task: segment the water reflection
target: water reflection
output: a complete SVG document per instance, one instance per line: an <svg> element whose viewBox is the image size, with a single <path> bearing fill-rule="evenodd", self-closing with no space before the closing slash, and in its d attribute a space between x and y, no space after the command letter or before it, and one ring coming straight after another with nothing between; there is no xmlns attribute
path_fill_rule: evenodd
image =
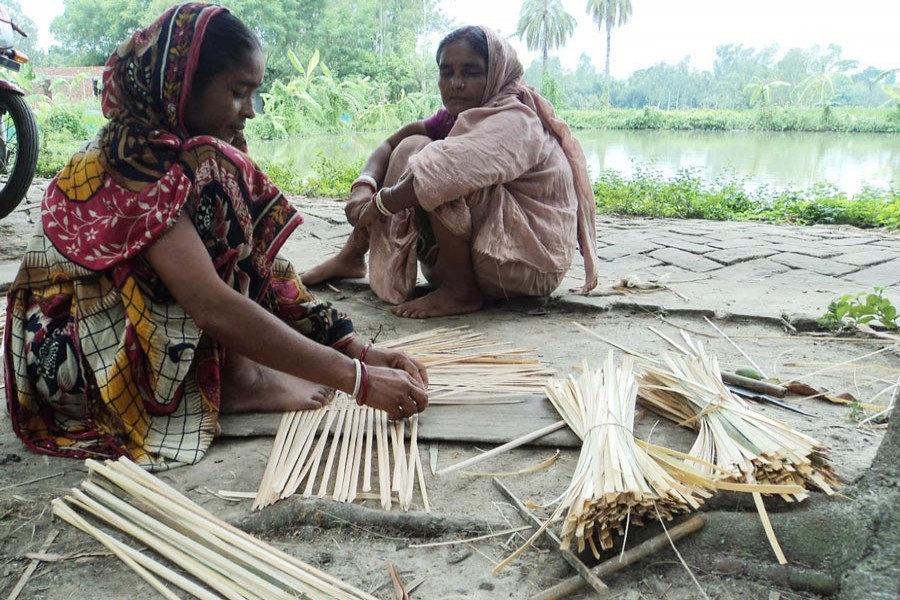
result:
<svg viewBox="0 0 900 600"><path fill-rule="evenodd" d="M700 132L579 130L574 133L583 145L592 177L596 177L605 169L612 169L629 179L641 166L652 168L668 179L683 169L691 169L705 181L712 182L724 175L739 177L749 189L765 185L776 189L793 188L805 189L816 183L829 182L849 195L858 193L865 185L882 188L900 185L900 136L888 134L788 133L756 132ZM364 159L386 136L383 132L349 135L314 136L277 142L257 142L252 144L253 156L291 164L305 172L311 172L319 154L339 162Z"/></svg>

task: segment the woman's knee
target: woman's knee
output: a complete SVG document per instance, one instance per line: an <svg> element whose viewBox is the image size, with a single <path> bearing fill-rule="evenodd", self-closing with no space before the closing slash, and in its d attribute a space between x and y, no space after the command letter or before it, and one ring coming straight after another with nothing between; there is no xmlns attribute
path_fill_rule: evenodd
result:
<svg viewBox="0 0 900 600"><path fill-rule="evenodd" d="M389 161L388 168L385 178L384 185L393 185L406 172L408 163L411 157L420 151L432 141L428 136L422 135L414 135L407 137L400 141L393 150Z"/></svg>

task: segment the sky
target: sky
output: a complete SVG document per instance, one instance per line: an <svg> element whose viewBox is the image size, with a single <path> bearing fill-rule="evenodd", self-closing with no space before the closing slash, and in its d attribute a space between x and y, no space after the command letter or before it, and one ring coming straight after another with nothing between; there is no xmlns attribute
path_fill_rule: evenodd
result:
<svg viewBox="0 0 900 600"><path fill-rule="evenodd" d="M836 44L843 48L842 58L858 60L862 67L872 66L885 70L900 67L900 0L772 0L632 0L633 12L627 24L612 31L611 74L617 78L625 78L635 71L663 62L674 65L689 56L692 69L711 70L716 47L729 43L760 49L777 44L780 56L789 49ZM440 0L442 11L459 25L472 24L489 26L508 37L514 35L522 0ZM605 59L605 37L584 10L588 0L563 0L564 8L579 21L575 32L564 48L551 54L558 56L565 68L574 70L582 53L587 54L596 68L602 70ZM48 28L52 19L63 12L63 0L23 0L23 9L39 28L39 40L44 48L54 43ZM540 56L535 52L529 52L517 38L510 38L525 67Z"/></svg>

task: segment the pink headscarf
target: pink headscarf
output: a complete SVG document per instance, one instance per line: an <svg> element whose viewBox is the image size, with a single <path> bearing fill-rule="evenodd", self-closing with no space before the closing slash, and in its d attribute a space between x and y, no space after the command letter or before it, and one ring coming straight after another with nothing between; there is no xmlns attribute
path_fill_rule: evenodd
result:
<svg viewBox="0 0 900 600"><path fill-rule="evenodd" d="M577 213L577 236L580 251L584 260L585 274L585 284L581 292L586 293L598 285L598 260L596 242L596 204L583 150L566 123L557 116L551 103L544 98L532 87L525 84L523 77L524 71L515 51L504 38L489 28L480 26L488 41L488 66L487 81L481 105L487 107L497 105L510 96L515 96L537 114L545 128L557 139L571 167L575 191L578 198Z"/></svg>

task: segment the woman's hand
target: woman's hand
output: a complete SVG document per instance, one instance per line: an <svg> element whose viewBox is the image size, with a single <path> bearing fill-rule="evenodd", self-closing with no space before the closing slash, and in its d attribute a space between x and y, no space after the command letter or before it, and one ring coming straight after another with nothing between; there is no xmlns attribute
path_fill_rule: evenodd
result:
<svg viewBox="0 0 900 600"><path fill-rule="evenodd" d="M405 370L371 365L368 369L368 390L365 400L365 405L385 411L390 419L395 420L412 416L424 410L428 404L428 396L425 387Z"/></svg>
<svg viewBox="0 0 900 600"><path fill-rule="evenodd" d="M428 383L428 377L426 367L419 361L411 358L401 351L389 349L382 349L371 346L365 356L365 361L368 366L387 367L403 370L413 377L422 387L427 389Z"/></svg>
<svg viewBox="0 0 900 600"><path fill-rule="evenodd" d="M378 219L383 218L383 216L375 205L374 198L372 198L361 208L356 225L356 227L367 228L374 224Z"/></svg>

